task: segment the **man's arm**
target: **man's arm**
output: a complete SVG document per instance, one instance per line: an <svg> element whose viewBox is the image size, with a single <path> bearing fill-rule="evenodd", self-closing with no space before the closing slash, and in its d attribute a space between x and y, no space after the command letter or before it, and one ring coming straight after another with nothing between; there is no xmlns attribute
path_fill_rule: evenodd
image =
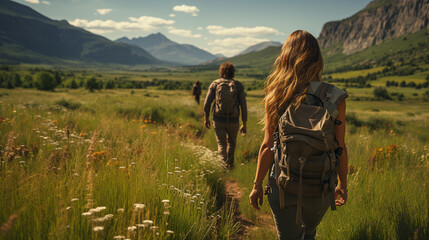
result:
<svg viewBox="0 0 429 240"><path fill-rule="evenodd" d="M204 126L205 124L206 128L210 128L210 122L209 118L210 114L211 104L215 97L215 90L213 89L215 86L213 82L209 87L208 90L204 103Z"/></svg>
<svg viewBox="0 0 429 240"><path fill-rule="evenodd" d="M240 84L241 88L239 92L239 102L241 110L242 116L242 121L243 123L240 129L240 131L244 136L247 132L247 104L244 91L244 86Z"/></svg>

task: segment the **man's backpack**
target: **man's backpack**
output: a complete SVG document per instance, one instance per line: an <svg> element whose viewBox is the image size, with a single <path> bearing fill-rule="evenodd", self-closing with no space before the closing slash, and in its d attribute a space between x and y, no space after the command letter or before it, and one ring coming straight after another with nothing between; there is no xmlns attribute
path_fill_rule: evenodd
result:
<svg viewBox="0 0 429 240"><path fill-rule="evenodd" d="M284 195L284 191L298 196L297 207L297 216L296 220L297 224L305 225L302 221L302 197L313 197L322 196L322 206L324 205L323 201L325 194L331 194L331 209L335 210L334 192L337 182L337 168L339 163L338 159L342 152L335 137L335 124L342 124L335 120L338 113L337 106L348 96L345 92L329 84L320 82L311 82L310 87L305 98L297 108L293 104L288 105L285 111L281 116L276 130L273 135L274 143L273 152L274 150L275 170L276 180L279 187L280 204L280 208L285 207Z"/></svg>
<svg viewBox="0 0 429 240"><path fill-rule="evenodd" d="M239 94L238 84L235 80L219 79L215 80L216 86L216 91L214 107L214 116L225 119L235 119L239 118L240 111L239 109L238 92Z"/></svg>

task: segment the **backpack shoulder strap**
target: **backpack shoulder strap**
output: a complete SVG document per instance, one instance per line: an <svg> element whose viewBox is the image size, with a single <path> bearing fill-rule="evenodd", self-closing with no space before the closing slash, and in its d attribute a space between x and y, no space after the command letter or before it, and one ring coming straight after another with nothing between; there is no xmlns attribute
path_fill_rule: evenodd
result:
<svg viewBox="0 0 429 240"><path fill-rule="evenodd" d="M308 93L313 94L319 97L323 102L325 107L333 118L335 119L337 117L338 113L337 107L342 101L348 97L348 94L344 91L337 87L331 84L323 82L317 81L318 82L314 81L310 82L310 87L308 91Z"/></svg>

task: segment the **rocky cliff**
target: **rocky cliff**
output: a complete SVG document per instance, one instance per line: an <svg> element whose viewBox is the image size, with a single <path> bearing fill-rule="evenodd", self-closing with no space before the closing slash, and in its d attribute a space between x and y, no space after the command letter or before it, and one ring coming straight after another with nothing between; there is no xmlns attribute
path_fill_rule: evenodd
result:
<svg viewBox="0 0 429 240"><path fill-rule="evenodd" d="M398 37L409 33L413 33L425 28L429 28L429 0L375 0L370 3L361 11L349 18L339 21L328 22L323 27L318 39L322 49L331 47L337 45L338 50L342 45L343 53L350 54L380 43L388 39Z"/></svg>

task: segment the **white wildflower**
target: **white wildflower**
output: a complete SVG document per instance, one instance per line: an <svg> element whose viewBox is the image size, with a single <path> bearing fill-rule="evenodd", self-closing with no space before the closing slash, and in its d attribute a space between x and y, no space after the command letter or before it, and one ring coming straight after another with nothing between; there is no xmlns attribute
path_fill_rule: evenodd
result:
<svg viewBox="0 0 429 240"><path fill-rule="evenodd" d="M125 239L125 236L119 235L118 236L114 236L114 239Z"/></svg>
<svg viewBox="0 0 429 240"><path fill-rule="evenodd" d="M146 227L152 226L153 225L153 221L151 220L144 220L143 223Z"/></svg>
<svg viewBox="0 0 429 240"><path fill-rule="evenodd" d="M79 201L79 199L78 198L75 198L71 199L71 202Z"/></svg>
<svg viewBox="0 0 429 240"><path fill-rule="evenodd" d="M169 234L174 234L174 231L170 230L167 230L166 233Z"/></svg>
<svg viewBox="0 0 429 240"><path fill-rule="evenodd" d="M134 231L138 228L135 226L130 226L129 228L128 226L128 231Z"/></svg>
<svg viewBox="0 0 429 240"><path fill-rule="evenodd" d="M102 226L97 226L93 228L93 231L96 232L103 231L104 229L104 227Z"/></svg>
<svg viewBox="0 0 429 240"><path fill-rule="evenodd" d="M170 200L164 199L166 200L162 200L162 203L166 204L164 203L170 203Z"/></svg>
<svg viewBox="0 0 429 240"><path fill-rule="evenodd" d="M93 214L90 212L86 212L82 213L82 216L90 216Z"/></svg>
<svg viewBox="0 0 429 240"><path fill-rule="evenodd" d="M117 212L121 213L124 212L124 208L121 208L117 209Z"/></svg>
<svg viewBox="0 0 429 240"><path fill-rule="evenodd" d="M136 203L135 202L134 207L136 210L141 210L145 208L145 205L144 204Z"/></svg>

